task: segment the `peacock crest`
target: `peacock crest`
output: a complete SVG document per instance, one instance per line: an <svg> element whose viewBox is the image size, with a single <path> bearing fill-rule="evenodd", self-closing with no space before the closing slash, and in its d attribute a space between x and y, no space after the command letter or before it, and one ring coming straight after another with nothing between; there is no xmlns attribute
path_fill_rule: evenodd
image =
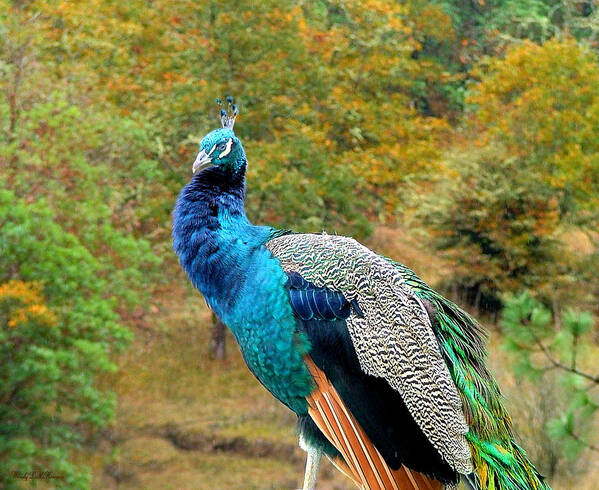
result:
<svg viewBox="0 0 599 490"><path fill-rule="evenodd" d="M216 98L216 102L220 108L220 118L223 129L224 128L233 130L236 118L239 113L238 106L234 102L233 97L227 95L226 99L227 105L226 111L222 106L222 102L220 98Z"/></svg>

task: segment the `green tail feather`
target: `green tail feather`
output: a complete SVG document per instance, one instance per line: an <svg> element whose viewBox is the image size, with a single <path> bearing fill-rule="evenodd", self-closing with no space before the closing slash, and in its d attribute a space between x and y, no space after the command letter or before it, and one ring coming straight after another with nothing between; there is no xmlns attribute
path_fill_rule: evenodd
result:
<svg viewBox="0 0 599 490"><path fill-rule="evenodd" d="M434 307L436 319L433 326L440 347L453 379L462 397L466 416L470 429L466 436L472 449L473 462L475 469L469 480L478 490L493 490L550 489L527 457L525 451L515 443L511 419L503 405L501 392L497 383L486 367L486 345L487 335L481 326L463 310L434 291L408 268L391 260L391 262L397 267L417 296Z"/></svg>

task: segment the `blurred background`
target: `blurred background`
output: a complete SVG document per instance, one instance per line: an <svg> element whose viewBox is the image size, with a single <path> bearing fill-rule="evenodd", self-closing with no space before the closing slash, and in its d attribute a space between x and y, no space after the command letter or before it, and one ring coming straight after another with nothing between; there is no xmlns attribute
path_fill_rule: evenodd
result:
<svg viewBox="0 0 599 490"><path fill-rule="evenodd" d="M200 295L189 286L170 247L171 211L180 188L187 182L201 136L218 126L215 98L233 94L242 111L235 127L249 157L247 209L252 221L303 231L349 234L413 269L425 280L478 317L490 328L490 363L503 388L520 441L554 488L596 489L599 478L598 396L599 390L598 268L599 262L599 2L570 0L380 0L246 1L89 0L84 2L0 0L0 487L29 487L28 474L40 488L285 488L298 488L303 477L303 453L297 449L292 417L249 374L230 335L215 322ZM321 488L347 489L350 483L326 465L321 470Z"/></svg>

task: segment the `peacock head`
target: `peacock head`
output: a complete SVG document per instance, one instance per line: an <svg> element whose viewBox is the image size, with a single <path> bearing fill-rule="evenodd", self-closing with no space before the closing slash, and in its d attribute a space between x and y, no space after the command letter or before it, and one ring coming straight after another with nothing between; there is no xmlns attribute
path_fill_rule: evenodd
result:
<svg viewBox="0 0 599 490"><path fill-rule="evenodd" d="M200 144L200 150L193 164L192 170L194 174L198 173L208 167L218 167L227 172L235 173L242 169L246 162L246 156L242 145L240 141L235 135L233 128L237 114L239 112L231 97L227 97L227 101L229 105L228 110L221 109L220 114L222 128L214 130L207 134L202 140ZM217 104L221 104L220 99L217 99Z"/></svg>

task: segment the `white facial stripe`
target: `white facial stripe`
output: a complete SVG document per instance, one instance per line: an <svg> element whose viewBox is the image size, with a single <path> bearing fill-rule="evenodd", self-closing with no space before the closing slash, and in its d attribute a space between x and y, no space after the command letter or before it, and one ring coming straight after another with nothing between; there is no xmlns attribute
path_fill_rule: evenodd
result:
<svg viewBox="0 0 599 490"><path fill-rule="evenodd" d="M218 158L221 158L229 154L231 150L232 144L232 138L229 138L226 144L226 148L220 153Z"/></svg>
<svg viewBox="0 0 599 490"><path fill-rule="evenodd" d="M208 155L211 155L216 148L216 144L215 144L208 153Z"/></svg>

